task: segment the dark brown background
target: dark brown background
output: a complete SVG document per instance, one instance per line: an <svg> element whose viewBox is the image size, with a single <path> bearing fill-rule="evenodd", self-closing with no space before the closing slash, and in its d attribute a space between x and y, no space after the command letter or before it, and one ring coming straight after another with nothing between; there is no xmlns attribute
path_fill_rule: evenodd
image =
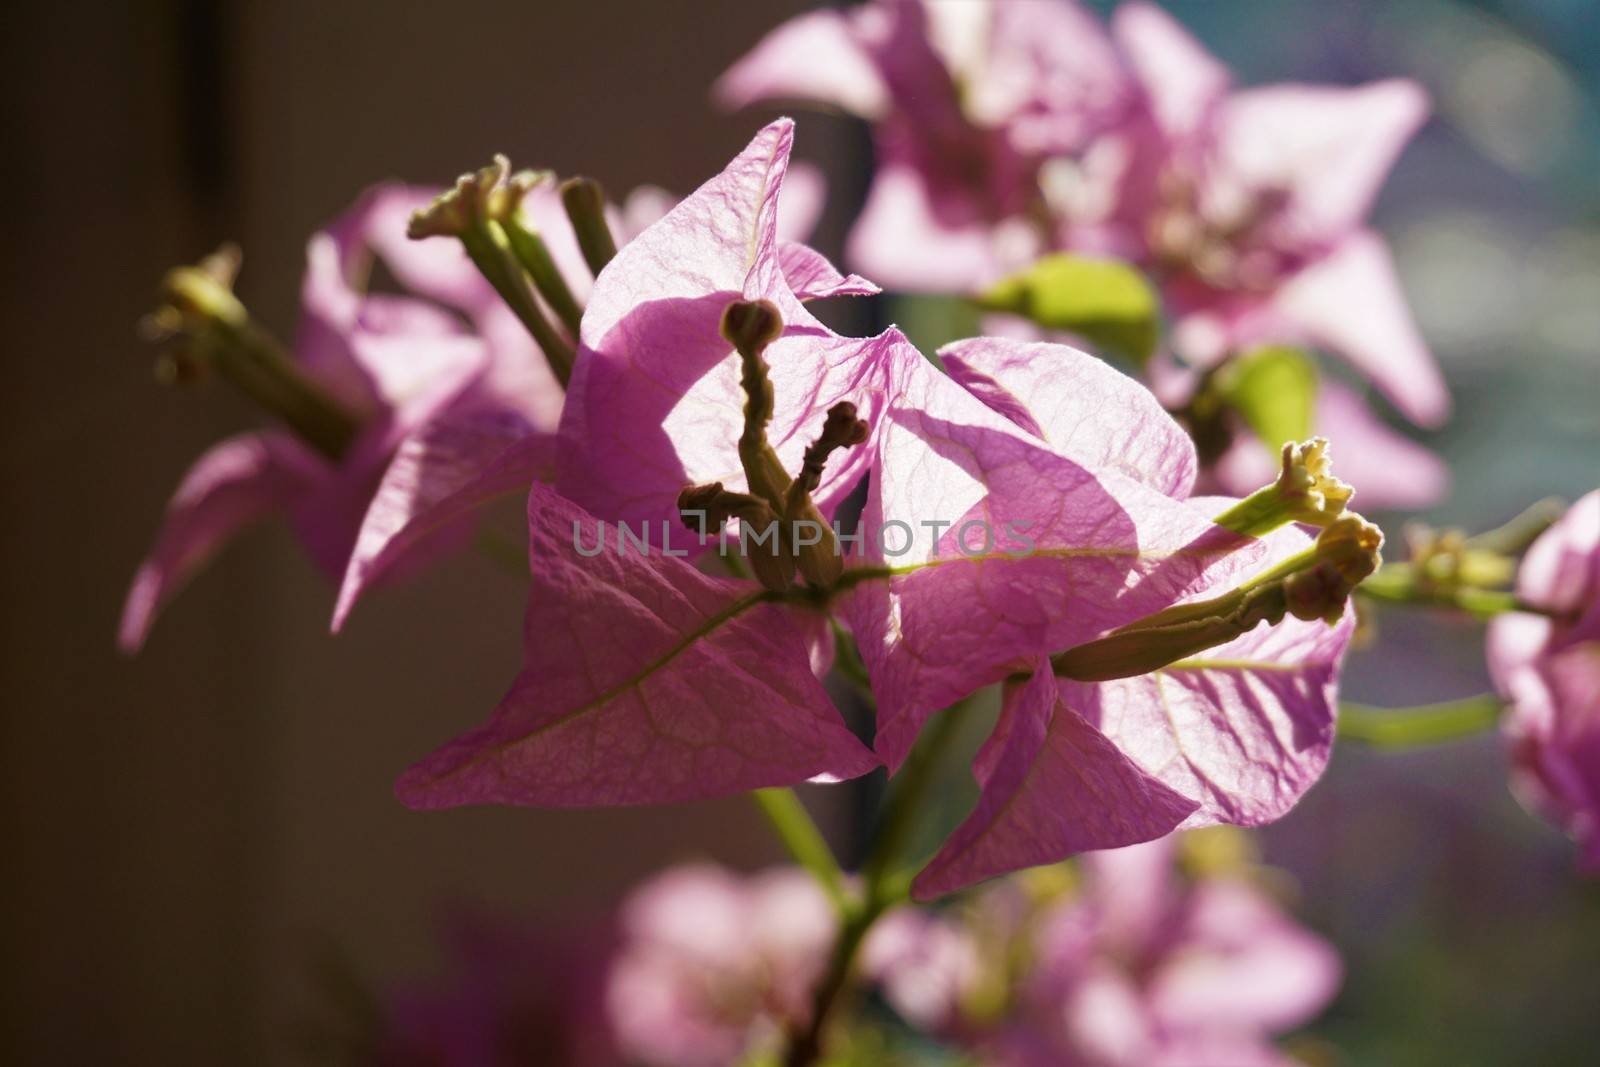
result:
<svg viewBox="0 0 1600 1067"><path fill-rule="evenodd" d="M290 332L305 238L372 181L392 176L439 183L503 150L517 163L592 174L619 192L646 180L684 192L717 171L754 131L759 117L720 117L706 103L711 78L798 3L422 3L353 0L209 3L27 4L8 8L3 36L5 382L0 388L5 766L3 770L5 1018L0 1063L197 1064L276 1062L291 1056L293 1027L317 1004L314 963L331 942L371 977L413 973L430 966L439 911L452 900L480 900L514 914L602 903L654 865L702 850L741 864L775 857L743 800L683 809L564 813L488 810L422 816L401 809L389 792L397 771L488 712L517 665L521 589L490 563L470 557L364 605L341 638L325 636L331 595L282 529L264 530L231 547L171 608L136 661L117 656L112 643L121 597L182 469L208 442L251 424L251 414L222 391L161 389L133 329L164 269L235 237L247 252L240 292L260 317ZM841 122L811 119L801 133L801 155L849 155L862 135Z"/></svg>

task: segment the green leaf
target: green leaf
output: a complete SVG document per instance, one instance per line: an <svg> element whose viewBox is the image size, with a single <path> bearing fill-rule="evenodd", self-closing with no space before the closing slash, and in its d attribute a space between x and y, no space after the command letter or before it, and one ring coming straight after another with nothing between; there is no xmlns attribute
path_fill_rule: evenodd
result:
<svg viewBox="0 0 1600 1067"><path fill-rule="evenodd" d="M1160 339L1159 302L1151 285L1137 270L1120 261L1058 254L1044 257L1025 270L1004 279L976 299L981 309L1019 314L1045 328L1073 333L1093 344L1142 365L1151 357Z"/></svg>
<svg viewBox="0 0 1600 1067"><path fill-rule="evenodd" d="M1237 359L1218 376L1217 388L1225 402L1237 411L1251 430L1271 448L1276 449L1290 441L1304 441L1312 435L1318 381L1316 368L1308 356L1294 347L1273 346L1256 349Z"/></svg>

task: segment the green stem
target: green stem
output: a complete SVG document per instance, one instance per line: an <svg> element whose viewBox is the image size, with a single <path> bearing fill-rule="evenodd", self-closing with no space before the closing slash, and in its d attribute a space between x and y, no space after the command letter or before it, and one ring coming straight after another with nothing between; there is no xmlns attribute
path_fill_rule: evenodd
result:
<svg viewBox="0 0 1600 1067"><path fill-rule="evenodd" d="M1352 703L1342 703L1337 728L1339 738L1385 749L1405 749L1418 748L1479 734L1494 727L1505 708L1503 701L1492 693L1462 699L1408 708L1384 708Z"/></svg>
<svg viewBox="0 0 1600 1067"><path fill-rule="evenodd" d="M1258 538L1279 528L1292 520L1284 503L1282 491L1277 484L1273 483L1251 494L1213 520L1215 524L1245 536Z"/></svg>
<svg viewBox="0 0 1600 1067"><path fill-rule="evenodd" d="M1520 601L1512 591L1481 588L1476 586L1432 587L1419 580L1414 567L1403 562L1384 565L1357 588L1359 594L1376 601L1409 606L1438 608L1459 611L1478 619L1487 619L1506 612L1524 612L1547 614L1543 610Z"/></svg>
<svg viewBox="0 0 1600 1067"><path fill-rule="evenodd" d="M795 861L812 874L829 897L842 919L847 919L855 907L845 892L843 874L831 850L812 817L791 788L767 788L753 791L751 796Z"/></svg>
<svg viewBox="0 0 1600 1067"><path fill-rule="evenodd" d="M783 1059L784 1067L809 1067L818 1061L828 1020L847 986L858 952L872 926L884 913L905 899L909 883L893 874L894 864L902 854L946 746L958 733L967 705L965 701L938 714L902 771L882 812L872 847L862 867L863 888L860 899L851 903L816 991L810 1021L792 1035Z"/></svg>
<svg viewBox="0 0 1600 1067"><path fill-rule="evenodd" d="M478 226L469 226L461 232L460 239L470 258L528 330L540 348L558 381L565 387L570 380L574 359L573 348L545 318L522 266L512 253L509 240L497 224L486 222Z"/></svg>
<svg viewBox="0 0 1600 1067"><path fill-rule="evenodd" d="M588 178L576 177L562 183L559 190L564 208L572 225L582 253L593 274L597 277L616 254L617 247L604 214L604 193L598 182Z"/></svg>
<svg viewBox="0 0 1600 1067"><path fill-rule="evenodd" d="M539 293L564 324L573 338L578 338L580 330L582 310L540 235L524 226L516 218L509 218L501 224L515 256L528 273Z"/></svg>

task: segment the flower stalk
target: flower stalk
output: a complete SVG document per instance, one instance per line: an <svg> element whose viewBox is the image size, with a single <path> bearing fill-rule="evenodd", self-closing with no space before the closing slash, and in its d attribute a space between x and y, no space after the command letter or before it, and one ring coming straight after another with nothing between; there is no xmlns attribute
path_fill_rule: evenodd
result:
<svg viewBox="0 0 1600 1067"><path fill-rule="evenodd" d="M1291 522L1299 522L1323 528L1343 514L1355 490L1333 476L1329 443L1318 436L1303 443L1286 442L1282 448L1280 474L1274 482L1251 495L1215 519L1216 524L1247 536L1259 537Z"/></svg>
<svg viewBox="0 0 1600 1067"><path fill-rule="evenodd" d="M226 245L194 265L170 270L162 285L163 304L142 323L146 336L158 341L176 339L178 343L166 364L165 376L176 381L212 369L264 410L284 422L296 435L327 458L336 461L344 455L359 430L359 418L299 369L284 349L250 314L231 288L243 259L236 245Z"/></svg>
<svg viewBox="0 0 1600 1067"><path fill-rule="evenodd" d="M1506 707L1505 702L1493 694L1481 694L1473 697L1407 708L1383 708L1354 703L1341 704L1337 728L1338 738L1385 749L1407 749L1424 747L1479 734L1496 727Z"/></svg>
<svg viewBox="0 0 1600 1067"><path fill-rule="evenodd" d="M535 281L515 251L505 223L518 215L523 197L531 189L548 180L550 176L530 171L511 173L508 158L497 154L490 165L459 177L454 186L412 216L407 233L413 239L444 236L457 238L479 271L521 321L543 353L555 377L565 387L570 381L574 359L573 346L547 319L535 293ZM538 248L528 242L528 254L538 261ZM549 271L559 277L551 261ZM554 286L547 276L544 284Z"/></svg>
<svg viewBox="0 0 1600 1067"><path fill-rule="evenodd" d="M1378 569L1381 531L1354 513L1332 521L1311 547L1221 597L1168 609L1124 627L1100 639L1060 652L1050 660L1056 675L1084 682L1102 682L1149 673L1246 634L1261 623L1276 624L1287 615L1306 621L1320 619L1333 626L1342 615L1351 592Z"/></svg>
<svg viewBox="0 0 1600 1067"><path fill-rule="evenodd" d="M599 182L585 177L575 177L563 182L560 188L560 196L586 262L596 278L616 255L617 247L604 213L605 197Z"/></svg>

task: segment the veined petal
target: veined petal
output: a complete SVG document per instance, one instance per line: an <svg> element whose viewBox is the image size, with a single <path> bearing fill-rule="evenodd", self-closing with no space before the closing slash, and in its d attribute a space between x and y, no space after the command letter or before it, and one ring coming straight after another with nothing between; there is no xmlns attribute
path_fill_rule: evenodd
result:
<svg viewBox="0 0 1600 1067"><path fill-rule="evenodd" d="M529 493L530 563L533 579L525 623L525 667L489 722L448 744L405 773L396 787L401 800L418 809L489 803L567 807L679 802L801 782L823 773L846 779L869 771L877 762L845 727L812 671L806 641L784 607L771 604L753 584L712 578L657 547L647 555L615 543L590 557L581 553L599 528L595 519L537 482Z"/></svg>
<svg viewBox="0 0 1600 1067"><path fill-rule="evenodd" d="M1141 768L1199 806L1185 826L1225 823L1255 825L1274 820L1289 810L1324 771L1332 746L1337 709L1338 667L1356 625L1353 610L1334 626L1287 617L1276 626L1261 625L1233 641L1147 675L1095 684L1060 679L1061 700L1094 724ZM1311 542L1298 528L1286 527L1265 538L1270 557L1259 564L1263 569L1301 550ZM1220 509L1216 503L1204 502L1207 514Z"/></svg>
<svg viewBox="0 0 1600 1067"><path fill-rule="evenodd" d="M1034 661L1035 675L1008 693L1004 714L1011 722L1004 751L990 770L977 806L912 884L916 899L928 899L1009 871L1060 860L1084 850L1114 848L1154 839L1171 831L1196 809L1196 805L1135 765L1086 720L1060 702L1047 658Z"/></svg>
<svg viewBox="0 0 1600 1067"><path fill-rule="evenodd" d="M1345 357L1415 422L1427 426L1439 425L1449 414L1450 398L1437 366L1415 324L1405 300L1388 251L1380 236L1362 229L1345 238L1334 249L1290 278L1273 299L1274 312L1299 330L1310 341Z"/></svg>
<svg viewBox="0 0 1600 1067"><path fill-rule="evenodd" d="M1048 449L912 354L896 371L900 380L878 439L862 526L860 567L887 577L858 584L844 606L872 679L879 710L877 748L891 768L898 767L928 715L986 684L1002 680L1019 660L1068 648L1169 605L1211 582L1230 581L1260 558L1260 545L1211 525L1204 514L1110 471L1095 471Z"/></svg>
<svg viewBox="0 0 1600 1067"><path fill-rule="evenodd" d="M986 337L954 342L938 352L948 374L991 408L1049 444L1053 450L1087 467L1113 470L1169 496L1185 498L1192 489L1198 465L1192 441L1144 386L1098 359L1064 345Z"/></svg>
<svg viewBox="0 0 1600 1067"><path fill-rule="evenodd" d="M555 435L538 432L516 413L498 410L469 410L439 416L403 441L385 472L365 516L346 570L333 616L332 629L337 633L360 596L375 584L449 547L467 533L466 525L482 506L511 494L525 494L532 481L549 481L554 475Z"/></svg>
<svg viewBox="0 0 1600 1067"><path fill-rule="evenodd" d="M788 470L798 470L804 449L814 440L834 401L856 401L863 418L876 425L876 398L885 388L889 352L905 342L896 333L862 341L834 336L802 307L784 278L776 208L792 141L792 122L784 119L767 126L729 166L620 251L601 276L583 321L583 343L561 422L562 451L558 485L563 493L604 519L677 522L677 495L686 484L721 481L731 489L746 484L737 451L745 401L737 356L718 331L721 315L731 300L770 299L780 308L786 331L765 351L777 406L767 437ZM867 449L857 449L842 462L828 464L815 499L825 510L853 485L865 468Z"/></svg>
<svg viewBox="0 0 1600 1067"><path fill-rule="evenodd" d="M779 263L787 284L797 298L806 301L838 296L873 295L882 291L877 285L855 274L843 275L820 253L806 245L795 241L787 241L780 244L778 250Z"/></svg>
<svg viewBox="0 0 1600 1067"><path fill-rule="evenodd" d="M155 616L185 580L230 538L247 525L270 514L288 509L295 501L312 492L331 475L325 465L286 433L269 432L236 436L213 446L192 465L168 506L164 522L153 549L140 566L126 600L119 630L118 644L125 652L134 653L142 646Z"/></svg>
<svg viewBox="0 0 1600 1067"><path fill-rule="evenodd" d="M1231 80L1228 71L1176 20L1155 4L1137 1L1119 4L1111 19L1111 33L1145 91L1155 120L1167 137L1182 138L1197 132L1226 96Z"/></svg>
<svg viewBox="0 0 1600 1067"><path fill-rule="evenodd" d="M888 112L888 91L871 56L859 42L854 17L830 9L797 16L773 30L719 79L712 92L718 104L731 110L760 102L791 101L829 105L873 122Z"/></svg>

